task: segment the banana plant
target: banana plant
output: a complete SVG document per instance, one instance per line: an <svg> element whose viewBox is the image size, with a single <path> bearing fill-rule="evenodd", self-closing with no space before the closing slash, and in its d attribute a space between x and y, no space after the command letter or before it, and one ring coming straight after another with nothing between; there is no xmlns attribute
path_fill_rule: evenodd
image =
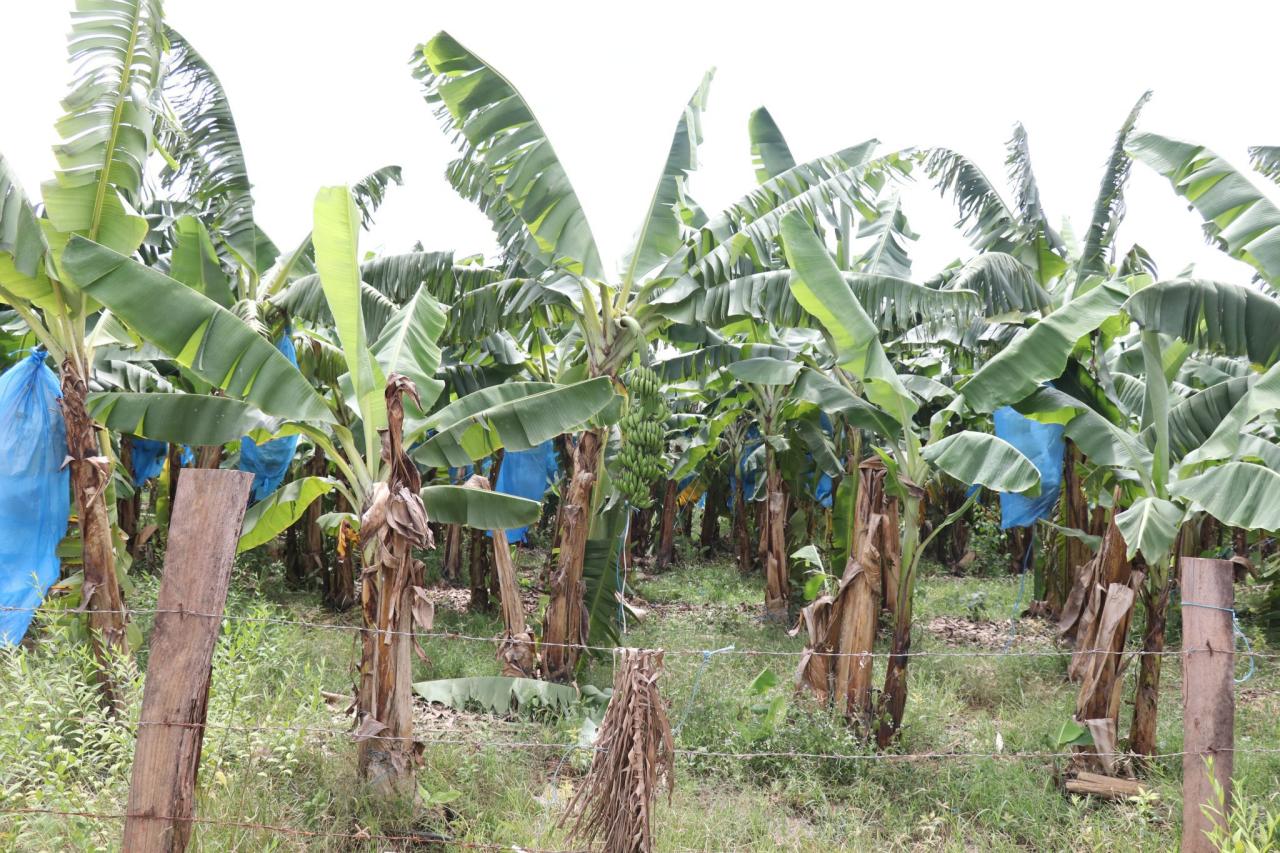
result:
<svg viewBox="0 0 1280 853"><path fill-rule="evenodd" d="M428 102L436 105L443 123L458 139L463 153L447 172L455 188L482 209L495 225L513 283L469 297L472 302L500 294L503 301L523 300L526 307L553 308L573 324L579 349L577 376L611 383L664 320L650 308L652 299L674 283L661 269L685 247L686 218L697 215L686 193L687 174L694 169L710 75L705 76L679 119L655 192L619 278L609 283L588 221L565 171L526 101L503 76L444 32L419 47L413 58L415 76L423 82ZM581 580L593 509L600 503L594 489L600 477L605 435L598 427L578 435L558 533L559 557L543 635L549 644L545 661L552 680L572 680L583 639ZM511 321L510 312L484 312L498 322Z"/></svg>
<svg viewBox="0 0 1280 853"><path fill-rule="evenodd" d="M63 141L53 149L59 166L54 178L42 184L43 213L38 217L7 161L0 160L0 294L59 365L73 490L77 506L83 553L83 593L94 651L99 662L126 646L124 607L117 574L109 507L110 447L101 440L84 406L93 367L92 347L87 334L99 306L70 276L63 263L68 244L81 239L95 241L127 255L137 250L148 232L146 220L138 213L144 194L144 173L150 151L164 38L159 0L125 0L105 6L92 0L78 0L68 44L69 60L77 72L56 127Z"/></svg>
<svg viewBox="0 0 1280 853"><path fill-rule="evenodd" d="M891 489L902 502L901 563L897 580L897 599L889 658L879 712L878 743L886 747L901 727L906 704L914 582L926 541L920 541L921 504L925 485L931 478L947 474L965 484L976 484L999 491L1035 494L1039 487L1039 474L1034 465L1012 446L993 435L966 430L946 435L947 425L959 407L952 404L934 416L923 442L914 421L919 404L890 364L879 338L879 329L861 305L826 246L801 215L788 213L782 220L781 233L785 256L791 272L789 286L797 302L820 323L835 359L824 391L832 402L843 398L848 409L857 407L851 400L859 398L876 411L875 423L885 429L883 449L877 449L887 467ZM945 522L953 522L973 502L974 496ZM931 531L930 538L945 528L945 524Z"/></svg>
<svg viewBox="0 0 1280 853"><path fill-rule="evenodd" d="M1179 532L1206 513L1224 524L1245 529L1270 529L1280 518L1280 503L1264 485L1276 479L1274 446L1248 428L1267 408L1267 379L1275 374L1280 345L1275 324L1280 321L1280 302L1252 288L1204 280L1174 279L1152 283L1148 275L1135 275L1105 282L1046 316L978 370L960 391L967 406L980 413L1008 404L1037 419L1061 422L1090 465L1109 472L1111 483L1122 487L1115 520L1130 560L1141 554L1147 569L1142 595L1147 617L1130 745L1136 753L1154 753L1156 707L1168 601ZM1101 350L1109 384L1090 383L1097 396L1084 400L1044 383L1065 378L1064 384L1081 384L1070 377ZM1235 359L1241 371L1206 370L1215 355ZM1260 378L1249 364L1271 365ZM1188 362L1207 359L1188 372ZM1177 377L1200 384L1186 387Z"/></svg>

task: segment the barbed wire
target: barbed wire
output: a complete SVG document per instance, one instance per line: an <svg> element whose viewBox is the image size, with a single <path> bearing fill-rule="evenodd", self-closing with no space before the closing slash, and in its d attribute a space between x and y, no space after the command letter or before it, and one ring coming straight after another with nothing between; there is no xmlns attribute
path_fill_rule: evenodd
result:
<svg viewBox="0 0 1280 853"><path fill-rule="evenodd" d="M1078 655L1115 654L1174 658L1187 654L1226 652L1222 649L1193 648L1152 651L1137 649L1117 650L1100 648L1081 650L1074 649L988 650L964 651L960 650L889 652L843 652L812 649L789 650L738 648L727 650L724 654L748 657L800 657L806 655L816 655L826 658L854 657L863 659L920 658L929 657L946 658L1071 657ZM368 628L359 625L233 614L217 614L178 608L142 608L115 610L95 610L96 613L123 615L158 615L167 614L235 621L361 633L372 631L383 637L405 636L428 640L453 640L491 644L502 641L502 637L473 635L450 631L404 631ZM619 647L537 641L531 644L541 648L572 648L586 651L615 653ZM709 650L689 648L662 648L666 656L702 656ZM1280 660L1280 653L1253 651L1239 655L1264 660ZM41 608L19 608L0 606L0 612L9 611L33 612Z"/></svg>
<svg viewBox="0 0 1280 853"><path fill-rule="evenodd" d="M266 725L241 725L204 722L127 720L104 717L63 717L60 722L147 727L167 727L242 732L280 732L351 737L356 740L404 741L418 742L426 746L439 745L559 751L608 752L607 748L581 743L573 744L532 741L494 740L482 737L457 737L366 735L355 730L314 726ZM865 753L828 753L782 750L751 751L743 752L676 747L672 754L695 758L729 758L747 760L763 758L795 758L821 760L887 761L892 762L933 761L947 759L1014 759L1039 760L1078 757L1081 752L1043 751L935 751L912 753L871 752ZM1280 754L1280 747L1253 747L1249 746L1196 751L1179 751L1141 755L1146 760L1179 758L1191 755L1208 755L1217 753ZM1117 751L1106 753L1083 753L1119 757L1137 754Z"/></svg>

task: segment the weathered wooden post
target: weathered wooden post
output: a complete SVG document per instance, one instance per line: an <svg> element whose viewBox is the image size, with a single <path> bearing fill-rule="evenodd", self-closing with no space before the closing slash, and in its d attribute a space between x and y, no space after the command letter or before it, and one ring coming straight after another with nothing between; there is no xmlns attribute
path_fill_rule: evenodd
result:
<svg viewBox="0 0 1280 853"><path fill-rule="evenodd" d="M248 472L211 469L184 470L177 492L150 649L122 846L131 853L184 851L190 839L195 809L195 790L205 724L213 655L253 475Z"/></svg>
<svg viewBox="0 0 1280 853"><path fill-rule="evenodd" d="M1206 805L1217 807L1211 780L1215 778L1225 793L1224 816L1230 805L1234 741L1234 648L1233 615L1234 607L1233 564L1226 560L1181 558L1183 649L1184 754L1183 759L1183 822L1181 850L1185 853L1205 853L1216 850L1206 834L1213 824L1202 808ZM1205 761L1212 757L1212 776Z"/></svg>

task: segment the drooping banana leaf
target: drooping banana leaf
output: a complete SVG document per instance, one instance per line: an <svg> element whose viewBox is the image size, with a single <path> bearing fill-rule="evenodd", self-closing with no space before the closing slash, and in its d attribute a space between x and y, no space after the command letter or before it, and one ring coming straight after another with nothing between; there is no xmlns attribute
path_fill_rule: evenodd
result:
<svg viewBox="0 0 1280 853"><path fill-rule="evenodd" d="M40 276L43 258L47 251L47 245L33 208L23 189L15 171L9 162L0 153L0 254L7 254L15 276L19 274L28 279L34 279ZM12 291L4 271L0 268L0 285Z"/></svg>
<svg viewBox="0 0 1280 853"><path fill-rule="evenodd" d="M1252 265L1271 283L1280 282L1280 210L1248 178L1211 150L1197 144L1179 141L1153 133L1137 133L1130 139L1128 151L1170 181L1175 191L1192 205L1203 219L1206 233L1229 255Z"/></svg>
<svg viewBox="0 0 1280 853"><path fill-rule="evenodd" d="M1196 392L1172 406L1169 412L1170 451L1174 460L1180 459L1204 443L1259 377L1255 374L1230 379ZM1154 431L1149 428L1142 433L1142 440L1150 447L1154 447Z"/></svg>
<svg viewBox="0 0 1280 853"><path fill-rule="evenodd" d="M1256 289L1230 283L1193 279L1172 279L1158 282L1137 292L1125 305L1126 310L1143 329L1175 336L1198 348L1235 356L1246 356L1255 363L1269 368L1280 356L1280 302Z"/></svg>
<svg viewBox="0 0 1280 853"><path fill-rule="evenodd" d="M205 226L194 216L187 215L177 218L174 227L174 243L169 274L174 279L187 285L225 308L230 308L234 301L231 289L230 278L221 267L214 245Z"/></svg>
<svg viewBox="0 0 1280 853"><path fill-rule="evenodd" d="M1019 413L1045 423L1062 423L1066 434L1092 462L1129 472L1126 477L1142 480L1151 492L1150 475L1152 468L1152 452L1134 435L1109 421L1085 403L1055 388L1041 388L1013 406Z"/></svg>
<svg viewBox="0 0 1280 853"><path fill-rule="evenodd" d="M1181 463L1184 474L1198 463L1233 458L1250 425L1256 418L1280 408L1280 362L1266 371L1235 403L1214 428L1212 434L1195 449L1185 455Z"/></svg>
<svg viewBox="0 0 1280 853"><path fill-rule="evenodd" d="M626 521L627 506L619 502L595 517L587 543L583 566L583 581L585 588L584 605L588 619L588 645L605 647L617 645L620 640L619 603L619 558Z"/></svg>
<svg viewBox="0 0 1280 853"><path fill-rule="evenodd" d="M330 478L313 476L300 478L284 484L271 494L249 508L245 515L241 533L236 552L241 553L269 542L298 520L313 502L331 491L336 483Z"/></svg>
<svg viewBox="0 0 1280 853"><path fill-rule="evenodd" d="M989 413L1001 406L1016 402L1030 394L1042 383L1060 377L1078 339L1096 329L1107 319L1117 313L1129 295L1128 288L1117 282L1107 282L1049 314L1030 328L1026 330L984 364L961 388L961 393L969 407L978 412Z"/></svg>
<svg viewBox="0 0 1280 853"><path fill-rule="evenodd" d="M977 293L982 303L983 317L992 318L1048 310L1052 303L1050 296L1022 262L1009 254L998 252L987 252L970 259L945 284L946 289L968 290Z"/></svg>
<svg viewBox="0 0 1280 853"><path fill-rule="evenodd" d="M1220 466L1212 467L1201 474L1171 484L1170 492L1195 503L1223 524L1248 530L1280 530L1280 474L1266 467L1248 462L1229 462Z"/></svg>
<svg viewBox="0 0 1280 853"><path fill-rule="evenodd" d="M802 366L799 362L764 357L754 357L729 364L727 370L738 380L752 384L767 385L788 385L794 382Z"/></svg>
<svg viewBox="0 0 1280 853"><path fill-rule="evenodd" d="M965 485L982 485L995 491L1037 496L1040 489L1040 475L1034 465L1011 444L993 435L965 430L927 445L923 448L923 457L934 466Z"/></svg>
<svg viewBox="0 0 1280 853"><path fill-rule="evenodd" d="M875 432L882 436L893 439L901 434L901 426L896 419L821 372L811 369L805 369L797 380L794 391L798 398L812 402L828 414L841 414L854 426Z"/></svg>
<svg viewBox="0 0 1280 853"><path fill-rule="evenodd" d="M220 445L235 441L257 429L271 434L280 428L282 420L268 416L248 403L227 397L179 393L94 392L88 395L86 406L91 417L112 431L175 444L202 445Z"/></svg>
<svg viewBox="0 0 1280 853"><path fill-rule="evenodd" d="M1156 565L1168 555L1174 544L1181 526L1184 514L1182 508L1170 501L1145 495L1124 512L1116 513L1115 522L1126 544L1127 559L1131 559L1140 552L1149 565Z"/></svg>
<svg viewBox="0 0 1280 853"><path fill-rule="evenodd" d="M271 416L330 423L334 419L328 407L302 375L270 342L247 328L241 320L203 295L108 248L77 236L72 238L63 253L62 264L75 283L160 350L204 380L226 391L229 396L241 398Z"/></svg>
<svg viewBox="0 0 1280 853"><path fill-rule="evenodd" d="M500 449L528 450L554 437L581 427L614 400L612 382L605 376L594 379L533 393L475 411L460 419L443 426L412 453L413 458L424 465L439 467L467 465Z"/></svg>
<svg viewBox="0 0 1280 853"><path fill-rule="evenodd" d="M536 523L542 514L540 502L502 493L453 485L433 485L423 487L420 494L430 520L444 524L458 524L481 530L503 530L522 527Z"/></svg>

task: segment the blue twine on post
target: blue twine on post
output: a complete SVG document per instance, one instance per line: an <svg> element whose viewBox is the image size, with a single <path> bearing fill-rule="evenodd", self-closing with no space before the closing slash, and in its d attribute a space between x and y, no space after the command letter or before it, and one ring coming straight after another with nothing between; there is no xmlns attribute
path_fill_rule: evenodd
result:
<svg viewBox="0 0 1280 853"><path fill-rule="evenodd" d="M1023 558L1019 578L1019 589L1011 616L1010 632L1004 649L1005 653L1010 650L1015 639L1018 613L1020 609L1025 589L1025 582L1028 565L1033 554L1035 539L1035 528L1033 525L1030 529L1030 536L1027 548Z"/></svg>
<svg viewBox="0 0 1280 853"><path fill-rule="evenodd" d="M1236 611L1232 608L1223 607L1204 603L1182 601L1181 607L1197 607L1225 612L1231 615L1233 634L1233 639L1238 638L1243 641L1245 648L1245 653L1249 661L1249 671L1242 677L1233 679L1236 684L1247 682L1255 675L1256 665L1251 644L1247 636L1242 630L1237 617Z"/></svg>
<svg viewBox="0 0 1280 853"><path fill-rule="evenodd" d="M702 655L702 660L695 675L689 699L679 721L672 732L673 737L679 733L693 709L698 693L702 676L714 655L731 652L735 650L734 644L715 650L703 650Z"/></svg>

